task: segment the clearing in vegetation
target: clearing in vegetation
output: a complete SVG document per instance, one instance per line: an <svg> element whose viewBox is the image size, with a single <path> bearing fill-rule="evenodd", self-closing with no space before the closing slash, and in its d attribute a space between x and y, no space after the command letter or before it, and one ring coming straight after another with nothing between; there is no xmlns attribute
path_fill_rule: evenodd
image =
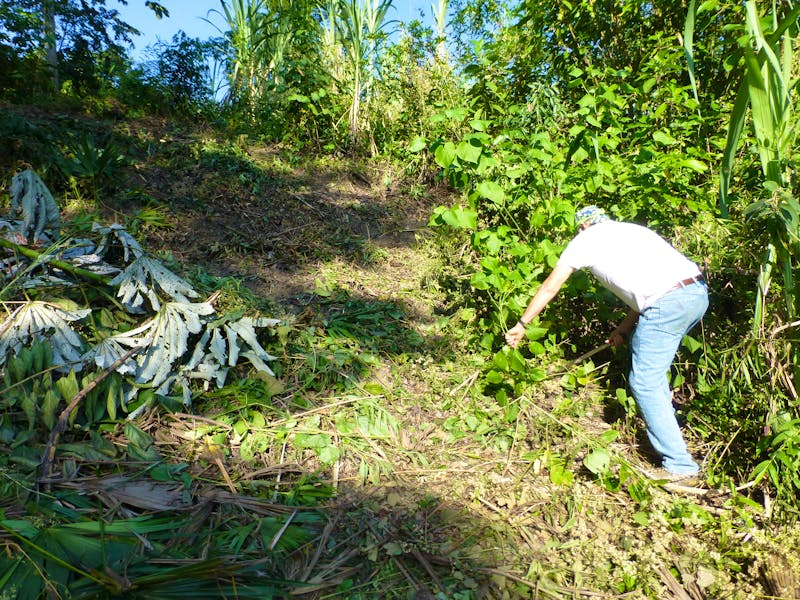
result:
<svg viewBox="0 0 800 600"><path fill-rule="evenodd" d="M292 154L243 140L233 144L210 130L194 131L132 121L123 127L150 155L117 171L128 200L99 206L92 217L103 226L122 225L141 240L142 251L187 283L227 326L247 315L278 320L259 334L259 342L274 358L267 371L233 360L222 386L212 381L186 398L148 389L119 401L127 381L110 374L114 385L51 369L40 345L6 363L2 397L0 535L7 553L0 559L2 597L261 598L717 598L798 597L798 531L771 526L769 496L745 481L710 481L707 488L683 488L647 480L641 473L651 465L641 426L622 387L612 391L625 357L606 350L575 362L575 349L561 343L561 358L534 357L523 366L539 376L504 406L487 392L486 371L503 372L503 366L477 349L467 332L474 315L451 304L453 279L440 252L470 253L443 243L426 223L435 206L450 203L448 188L430 179L412 180L386 166L341 159L293 162ZM67 310L91 309L95 320L78 331L97 340L138 328L138 316L124 311L113 285L84 280L75 289L56 282L48 300ZM25 279L64 271L54 265L7 240L6 310L26 300ZM75 198L62 214L62 228L71 240L96 237ZM34 110L18 117L46 128L47 118ZM709 450L688 430L697 457ZM54 440L56 416L65 427ZM60 412L77 397L76 411Z"/></svg>

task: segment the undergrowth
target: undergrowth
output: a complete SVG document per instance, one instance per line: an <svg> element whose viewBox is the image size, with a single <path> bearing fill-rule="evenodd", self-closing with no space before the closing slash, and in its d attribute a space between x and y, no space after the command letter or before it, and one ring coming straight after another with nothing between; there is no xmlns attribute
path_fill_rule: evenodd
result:
<svg viewBox="0 0 800 600"><path fill-rule="evenodd" d="M133 419L109 414L101 401L74 414L55 449L49 477L39 471L53 422L24 418L25 410L6 392L0 401L0 540L6 551L0 561L0 591L4 597L172 597L445 598L691 597L749 598L790 596L777 585L797 574L798 531L776 518L771 488L725 466L711 465L721 474L703 494L672 490L642 477L651 457L619 367L625 356L609 352L572 364L585 342L534 330L523 358L500 349L489 353L478 315L466 300L471 288L453 264L473 260L467 247L420 231L382 246L380 236L366 238L355 228L342 235L373 249L366 261L324 243L319 253L296 250L292 276L305 282L302 291L268 297L255 285L264 274L251 265L268 259L270 249L252 242L244 251L234 237L219 239L218 252L207 264L183 267L185 279L205 297L215 294L218 311L229 315L270 314L280 321L261 342L274 359L272 375L237 365L224 387L195 390L191 408L165 400ZM194 213L140 214L140 234L152 241L163 240L169 266L180 267L189 242L173 244L155 216L167 214L173 222ZM695 415L686 405L688 440L700 454L727 424L717 414ZM283 191L280 185L237 206L251 220L267 224ZM197 208L205 214L221 213L216 176L201 161L193 175L207 183ZM263 183L268 170L260 161L235 155L232 163L221 163L234 177ZM685 376L675 383L688 394L704 389L691 373L704 366L691 343L682 352ZM54 375L32 361L25 394L45 395ZM190 156L209 144L189 139L162 149L172 156ZM327 220L331 190L302 197ZM327 181L330 172L312 174Z"/></svg>

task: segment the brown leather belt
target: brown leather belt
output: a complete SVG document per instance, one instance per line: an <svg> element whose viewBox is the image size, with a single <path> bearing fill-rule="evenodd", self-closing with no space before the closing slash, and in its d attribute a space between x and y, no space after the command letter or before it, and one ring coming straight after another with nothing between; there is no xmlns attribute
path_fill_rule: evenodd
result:
<svg viewBox="0 0 800 600"><path fill-rule="evenodd" d="M673 291L693 284L694 283L704 282L705 280L704 276L701 273L693 277L685 279L679 282L667 291Z"/></svg>

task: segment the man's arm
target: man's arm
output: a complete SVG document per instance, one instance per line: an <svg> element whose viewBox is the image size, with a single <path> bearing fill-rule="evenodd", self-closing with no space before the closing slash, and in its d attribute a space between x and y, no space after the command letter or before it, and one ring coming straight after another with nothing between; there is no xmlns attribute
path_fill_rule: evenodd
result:
<svg viewBox="0 0 800 600"><path fill-rule="evenodd" d="M613 347L620 345L625 341L625 339L630 333L638 321L639 313L630 308L628 313L625 317L609 336L607 342Z"/></svg>
<svg viewBox="0 0 800 600"><path fill-rule="evenodd" d="M521 317L519 322L507 332L505 338L508 345L512 347L516 347L525 335L525 325L529 324L532 320L542 312L550 301L554 298L564 284L574 271L574 269L570 267L562 265L557 265L543 283L536 293Z"/></svg>

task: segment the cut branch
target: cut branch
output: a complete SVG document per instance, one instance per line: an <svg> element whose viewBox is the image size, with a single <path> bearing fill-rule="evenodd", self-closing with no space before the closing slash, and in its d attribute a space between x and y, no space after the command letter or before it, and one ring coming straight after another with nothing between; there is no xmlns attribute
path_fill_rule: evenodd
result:
<svg viewBox="0 0 800 600"><path fill-rule="evenodd" d="M33 261L37 261L43 264L48 264L79 277L101 284L108 285L110 280L103 276L80 268L66 262L52 258L42 259L42 256L46 256L46 252L38 252L27 247L12 242L4 238L0 237L0 247L8 248L20 254Z"/></svg>

